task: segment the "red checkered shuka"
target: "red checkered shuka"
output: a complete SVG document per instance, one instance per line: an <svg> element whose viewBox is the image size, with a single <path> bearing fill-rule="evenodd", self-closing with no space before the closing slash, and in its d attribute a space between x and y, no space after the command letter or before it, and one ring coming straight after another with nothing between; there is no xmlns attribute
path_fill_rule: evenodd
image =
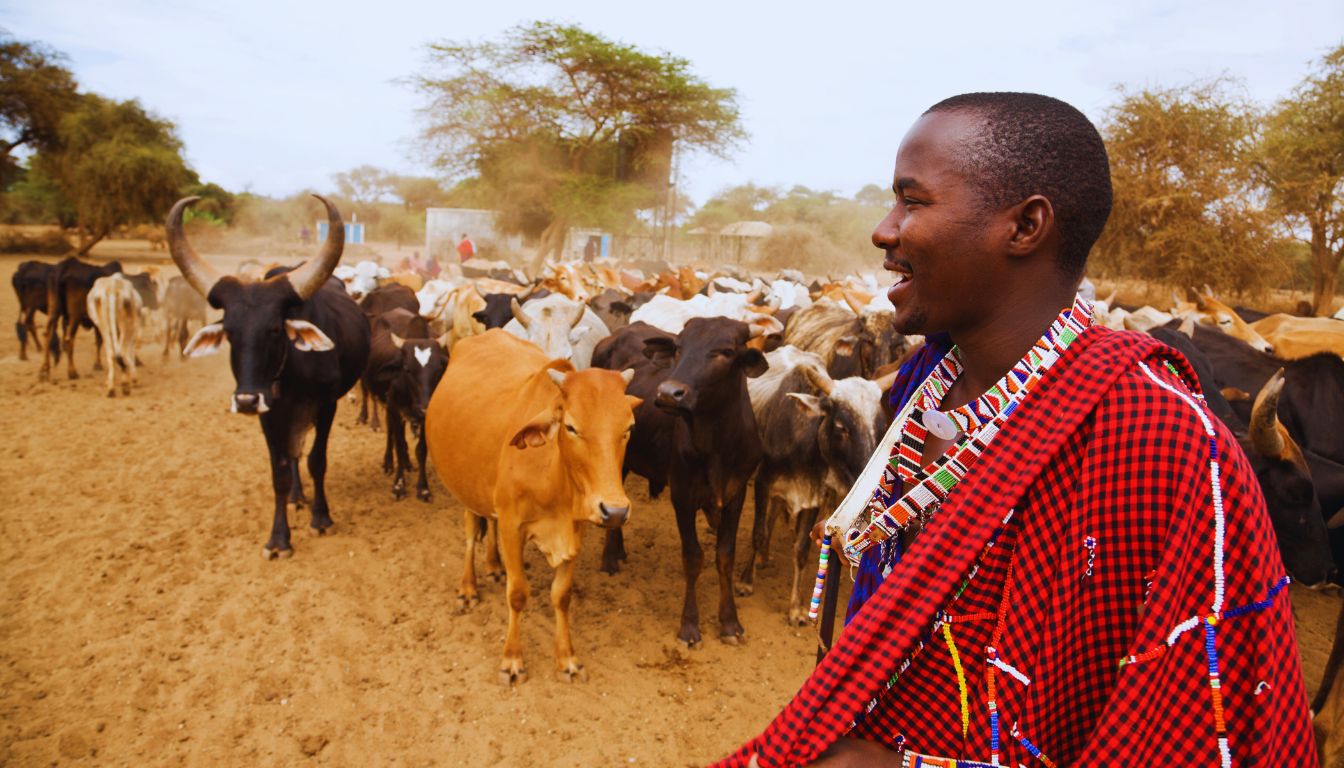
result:
<svg viewBox="0 0 1344 768"><path fill-rule="evenodd" d="M973 765L1114 766L1318 766L1282 563L1257 480L1233 437L1198 401L1196 378L1180 354L1145 335L1091 328L1076 341L1027 399L851 623L789 704L764 731L718 765L745 766L754 752L763 768L807 765L845 734Z"/></svg>

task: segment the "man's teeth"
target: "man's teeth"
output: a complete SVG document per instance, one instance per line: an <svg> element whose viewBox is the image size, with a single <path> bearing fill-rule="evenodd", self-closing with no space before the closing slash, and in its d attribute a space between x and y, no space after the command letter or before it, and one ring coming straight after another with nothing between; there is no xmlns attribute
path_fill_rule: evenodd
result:
<svg viewBox="0 0 1344 768"><path fill-rule="evenodd" d="M899 285L909 279L908 275L900 273L896 273L894 285Z"/></svg>

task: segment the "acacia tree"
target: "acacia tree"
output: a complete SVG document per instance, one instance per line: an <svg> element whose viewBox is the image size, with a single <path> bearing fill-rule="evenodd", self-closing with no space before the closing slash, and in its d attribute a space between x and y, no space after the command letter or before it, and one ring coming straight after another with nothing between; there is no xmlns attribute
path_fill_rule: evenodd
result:
<svg viewBox="0 0 1344 768"><path fill-rule="evenodd" d="M504 228L540 236L539 258L560 251L570 224L631 225L636 209L652 207L665 191L666 167L674 146L724 155L745 135L740 125L735 90L712 87L691 72L689 61L667 54L651 54L573 26L536 22L513 28L498 41L479 43L438 42L428 46L429 66L409 81L425 96L423 142L434 163L453 178L478 177L477 189L500 211Z"/></svg>
<svg viewBox="0 0 1344 768"><path fill-rule="evenodd" d="M79 107L60 119L58 150L39 152L32 160L35 169L50 179L73 208L79 234L78 256L85 254L118 225L157 222L184 188L199 181L180 156L182 147L171 123L148 113L135 101L118 102L87 93L79 97Z"/></svg>
<svg viewBox="0 0 1344 768"><path fill-rule="evenodd" d="M1330 314L1338 284L1338 275L1344 255L1344 46L1340 46L1322 58L1318 72L1306 78L1289 97L1280 102L1268 118L1259 150L1257 165L1274 207L1286 217L1290 229L1296 234L1307 233L1310 247L1314 313L1319 316Z"/></svg>
<svg viewBox="0 0 1344 768"><path fill-rule="evenodd" d="M21 42L0 29L0 182L6 182L18 172L18 163L11 153L21 145L39 151L53 151L59 147L58 132L61 118L76 107L78 98L76 82L71 72L60 64L64 56L37 43Z"/></svg>
<svg viewBox="0 0 1344 768"><path fill-rule="evenodd" d="M1256 109L1225 79L1175 88L1121 92L1121 101L1109 110L1102 131L1108 151L1115 194L1111 217L1096 247L1093 263L1104 270L1184 287L1205 284L1238 292L1261 291L1278 272L1275 265L1282 257L1281 241L1275 235L1273 215L1267 211L1252 169L1251 154L1255 146L1258 117Z"/></svg>

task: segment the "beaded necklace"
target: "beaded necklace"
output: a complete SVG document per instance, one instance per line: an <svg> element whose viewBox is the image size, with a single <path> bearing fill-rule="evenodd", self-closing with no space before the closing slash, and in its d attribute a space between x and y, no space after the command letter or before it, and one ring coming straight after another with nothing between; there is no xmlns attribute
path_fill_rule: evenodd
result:
<svg viewBox="0 0 1344 768"><path fill-rule="evenodd" d="M1026 355L982 396L964 406L945 412L935 410L963 370L959 350L954 347L912 398L912 408L906 409L898 441L865 510L870 523L848 530L843 550L848 560L857 564L865 550L908 528L913 522L926 523L950 492L961 481L1023 399L1076 338L1091 324L1092 306L1081 298L1062 312ZM929 432L930 413L937 413L950 422L958 441L939 459L927 467L921 467L922 448ZM904 483L914 484L907 493L900 493Z"/></svg>

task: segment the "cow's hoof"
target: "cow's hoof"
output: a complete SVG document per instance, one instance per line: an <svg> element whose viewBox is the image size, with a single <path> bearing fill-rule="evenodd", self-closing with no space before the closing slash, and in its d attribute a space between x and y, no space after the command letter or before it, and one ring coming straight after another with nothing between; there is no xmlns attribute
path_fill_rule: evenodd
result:
<svg viewBox="0 0 1344 768"><path fill-rule="evenodd" d="M720 639L726 644L733 645L737 645L745 643L745 630L738 621L736 619L726 622L721 622L720 635Z"/></svg>
<svg viewBox="0 0 1344 768"><path fill-rule="evenodd" d="M115 388L114 388L107 390L107 397L110 398L115 398L116 393L115 392Z"/></svg>
<svg viewBox="0 0 1344 768"><path fill-rule="evenodd" d="M479 594L474 594L459 593L457 597L457 602L459 611L464 613L470 610L472 607L480 602Z"/></svg>
<svg viewBox="0 0 1344 768"><path fill-rule="evenodd" d="M735 586L735 591L736 595L745 597L754 594L754 583L747 583L740 581Z"/></svg>
<svg viewBox="0 0 1344 768"><path fill-rule="evenodd" d="M331 527L335 524L330 521L325 522L319 522L310 524L311 529L319 536L324 536Z"/></svg>
<svg viewBox="0 0 1344 768"><path fill-rule="evenodd" d="M288 548L280 549L267 546L263 550L263 557L265 560L288 559L292 557L293 553L293 548Z"/></svg>
<svg viewBox="0 0 1344 768"><path fill-rule="evenodd" d="M586 683L588 679L586 669L576 661L571 660L558 669L556 675L558 680L562 682L571 683L581 682Z"/></svg>
<svg viewBox="0 0 1344 768"><path fill-rule="evenodd" d="M385 463L383 467L383 473L388 476L392 475L394 471L393 465L389 463Z"/></svg>
<svg viewBox="0 0 1344 768"><path fill-rule="evenodd" d="M405 484L401 482L393 484L392 493L394 500L398 501L403 500L406 496Z"/></svg>
<svg viewBox="0 0 1344 768"><path fill-rule="evenodd" d="M620 572L620 567L619 562L608 563L604 562L600 567L600 572L613 576Z"/></svg>
<svg viewBox="0 0 1344 768"><path fill-rule="evenodd" d="M505 572L501 569L499 570L495 570L487 571L484 575L486 579L495 584L501 583L505 581Z"/></svg>
<svg viewBox="0 0 1344 768"><path fill-rule="evenodd" d="M432 499L432 494L428 488L417 489L416 497L423 502L430 502Z"/></svg>
<svg viewBox="0 0 1344 768"><path fill-rule="evenodd" d="M501 685L510 686L526 682L527 678L527 672L523 663L521 660L507 660L501 667L498 674L498 678Z"/></svg>
<svg viewBox="0 0 1344 768"><path fill-rule="evenodd" d="M68 371L68 379L75 380L79 379L79 375L76 371ZM96 367L95 370L99 370Z"/></svg>
<svg viewBox="0 0 1344 768"><path fill-rule="evenodd" d="M131 393L131 386L128 384L122 384L122 394L128 397Z"/></svg>
<svg viewBox="0 0 1344 768"><path fill-rule="evenodd" d="M701 645L703 639L699 628L693 625L684 625L679 633L677 639L689 648L695 648Z"/></svg>
<svg viewBox="0 0 1344 768"><path fill-rule="evenodd" d="M787 621L790 626L801 627L811 624L811 620L806 611L798 609L791 609L789 613Z"/></svg>

